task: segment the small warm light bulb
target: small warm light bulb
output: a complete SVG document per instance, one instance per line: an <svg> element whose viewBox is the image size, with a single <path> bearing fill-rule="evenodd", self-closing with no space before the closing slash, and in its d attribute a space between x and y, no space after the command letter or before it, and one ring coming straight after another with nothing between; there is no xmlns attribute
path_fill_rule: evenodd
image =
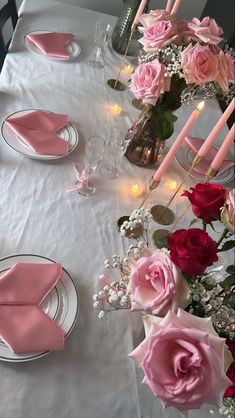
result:
<svg viewBox="0 0 235 418"><path fill-rule="evenodd" d="M143 188L140 185L136 184L134 185L132 185L131 188L131 192L132 196L136 197L141 196L143 192Z"/></svg>
<svg viewBox="0 0 235 418"><path fill-rule="evenodd" d="M111 112L116 115L120 115L122 111L122 108L117 104L115 104L115 105L111 107Z"/></svg>
<svg viewBox="0 0 235 418"><path fill-rule="evenodd" d="M205 104L205 102L203 101L199 103L197 107L197 110L200 111L202 110Z"/></svg>
<svg viewBox="0 0 235 418"><path fill-rule="evenodd" d="M168 180L165 184L165 186L168 190L169 189L173 191L176 190L177 186L178 186L177 182L172 180Z"/></svg>

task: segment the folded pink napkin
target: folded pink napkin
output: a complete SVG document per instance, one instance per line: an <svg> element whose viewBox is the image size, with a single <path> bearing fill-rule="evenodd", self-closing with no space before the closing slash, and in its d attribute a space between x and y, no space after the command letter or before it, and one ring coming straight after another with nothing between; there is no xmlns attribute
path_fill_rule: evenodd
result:
<svg viewBox="0 0 235 418"><path fill-rule="evenodd" d="M25 37L28 39L41 51L45 54L51 56L62 58L70 58L69 52L66 47L69 42L75 38L72 34L64 33L53 32L51 33L33 34L29 34Z"/></svg>
<svg viewBox="0 0 235 418"><path fill-rule="evenodd" d="M51 113L39 110L36 110L19 117L11 116L5 120L6 123L24 143L31 147L36 153L48 155L65 155L68 151L68 143L56 135L56 132L63 128L67 124L69 120L67 115Z"/></svg>
<svg viewBox="0 0 235 418"><path fill-rule="evenodd" d="M205 175L213 160L218 150L215 146L212 145L205 158L204 158L194 167L194 171L199 173L203 175ZM196 154L204 142L205 140L199 138L195 138L187 136L186 135L185 140L186 142L193 152ZM219 171L219 175L220 174L235 165L235 163L233 160L227 159L225 160L224 160L221 167Z"/></svg>
<svg viewBox="0 0 235 418"><path fill-rule="evenodd" d="M0 305L0 335L3 342L15 353L22 354L52 350L58 351L64 349L64 332L59 326L36 305L30 305L26 306L22 305L14 306L4 305Z"/></svg>
<svg viewBox="0 0 235 418"><path fill-rule="evenodd" d="M52 350L62 350L64 346L64 332L50 317L43 312L39 305L44 299L50 291L62 277L62 268L60 264L52 263L41 264L39 263L17 263L10 269L0 277L0 339L15 353L28 353Z"/></svg>

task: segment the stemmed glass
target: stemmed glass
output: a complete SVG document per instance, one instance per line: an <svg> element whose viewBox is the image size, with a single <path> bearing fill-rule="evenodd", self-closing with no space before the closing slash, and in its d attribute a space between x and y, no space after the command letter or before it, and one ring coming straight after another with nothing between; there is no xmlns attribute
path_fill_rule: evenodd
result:
<svg viewBox="0 0 235 418"><path fill-rule="evenodd" d="M100 69L103 68L103 63L101 55L102 50L101 48L103 41L103 33L102 29L101 24L102 23L98 22L96 24L94 39L94 41L96 45L95 55L95 59L92 59L88 61L88 63L91 67Z"/></svg>
<svg viewBox="0 0 235 418"><path fill-rule="evenodd" d="M115 165L116 156L120 154L120 149L121 145L120 140L120 135L118 130L116 127L112 128L110 136L108 140L105 145L106 145L106 150L109 151L109 154L106 153L106 159L108 159L108 163L102 165L99 170L101 175L105 178L112 180L118 177L119 173Z"/></svg>
<svg viewBox="0 0 235 418"><path fill-rule="evenodd" d="M88 140L85 145L85 163L84 161L85 167L83 171L83 172L87 177L88 178L93 171L95 171L103 156L104 152L104 139L98 136L91 136ZM81 185L77 190L78 193L83 196L87 196L87 197L92 195L95 193L96 189L93 185L87 182L87 185Z"/></svg>

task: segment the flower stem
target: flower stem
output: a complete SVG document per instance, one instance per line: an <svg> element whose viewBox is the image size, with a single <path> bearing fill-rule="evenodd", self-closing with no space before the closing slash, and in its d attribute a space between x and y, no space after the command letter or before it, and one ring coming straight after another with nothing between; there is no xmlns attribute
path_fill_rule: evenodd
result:
<svg viewBox="0 0 235 418"><path fill-rule="evenodd" d="M203 231L205 231L206 233L207 224L203 219Z"/></svg>
<svg viewBox="0 0 235 418"><path fill-rule="evenodd" d="M227 228L225 228L220 237L216 243L216 247L218 248L223 239L224 239L229 231Z"/></svg>

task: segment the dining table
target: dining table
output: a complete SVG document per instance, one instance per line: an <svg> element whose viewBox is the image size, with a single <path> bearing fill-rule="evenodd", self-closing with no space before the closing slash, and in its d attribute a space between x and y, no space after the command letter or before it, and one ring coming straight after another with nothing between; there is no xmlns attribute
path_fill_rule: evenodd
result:
<svg viewBox="0 0 235 418"><path fill-rule="evenodd" d="M119 145L115 151L109 146L112 132L118 132L119 143L141 111L132 106L133 94L127 89L121 92L109 88L106 81L117 76L123 57L112 50L110 39L102 45L101 57L103 61L103 68L93 68L88 62L96 53L94 35L96 24L100 23L104 31L109 24L113 29L118 18L55 0L23 0L19 12L19 19L0 76L0 126L10 114L24 110L37 109L68 115L79 134L78 143L73 152L63 158L51 159L40 159L30 158L12 147L4 140L3 131L0 140L0 263L12 257L16 259L33 255L61 263L72 279L78 295L76 323L66 341L64 351L52 352L31 361L15 362L0 360L0 416L6 418L180 418L181 414L174 408L163 410L162 404L141 381L144 375L128 355L144 338L143 323L140 314L126 309L107 313L103 319L99 319L93 305L93 295L99 291L99 276L105 271L104 260L115 255L124 256L131 241L121 235L116 225L119 218L130 213L139 206L142 198L133 196L130 191L131 184L141 184L146 188L154 170L133 165L125 158ZM60 31L74 34L81 49L80 55L71 60L53 60L29 50L25 43L25 35L33 31ZM106 145L103 159L90 177L97 190L92 196L86 197L79 195L76 190L69 192L65 190L76 182L74 163L79 170L84 169L84 148L88 138L95 135L103 137ZM166 204L172 193L167 184L173 180L179 184L185 173L175 159L158 188L152 191L144 205L149 208L156 204ZM193 137L205 139L222 113L216 98L207 99L199 120L190 132ZM176 112L177 119L173 136L166 142L165 154L195 107L195 102L184 103ZM112 161L118 171L118 177L111 180L101 176L99 170L106 161ZM178 194L172 207L176 219L188 205L187 200ZM210 405L205 405L199 410L192 411L190 418L209 418ZM186 227L194 216L189 210L179 222L179 227ZM229 130L225 125L216 141L219 145ZM197 183L197 179L190 176L183 187L188 188ZM130 75L121 72L121 81L128 85ZM112 110L115 104L121 107L121 114L115 114ZM127 62L135 67L136 57L127 57ZM152 221L149 235L160 226ZM216 228L217 234L221 227L219 222ZM217 412L212 416L219 417Z"/></svg>

